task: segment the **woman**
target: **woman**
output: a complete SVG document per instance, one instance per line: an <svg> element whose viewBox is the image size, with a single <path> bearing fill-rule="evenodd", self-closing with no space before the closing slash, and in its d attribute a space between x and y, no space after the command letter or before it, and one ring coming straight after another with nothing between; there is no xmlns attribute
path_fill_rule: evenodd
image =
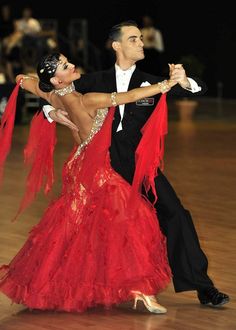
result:
<svg viewBox="0 0 236 330"><path fill-rule="evenodd" d="M114 108L108 111L107 107L127 103L162 92L168 91L176 82L167 81L146 87L135 89L125 93L90 93L83 95L74 90L73 81L79 78L80 74L70 62L61 54L56 53L43 58L37 67L38 79L18 74L16 81L25 89L45 99L55 107L65 108L78 130L72 132L76 145L63 168L63 187L59 198L50 204L39 224L35 226L25 244L9 265L2 267L4 274L0 283L0 290L10 297L13 302L21 303L31 308L82 312L88 308L100 305L107 307L135 298L134 309L138 301L142 301L149 311L155 313L166 313L166 309L157 302L154 295L167 286L171 276L166 253L165 239L160 230L154 209L142 196L136 193L133 199L134 203L130 203L132 194L131 186L111 168L108 149Z"/></svg>

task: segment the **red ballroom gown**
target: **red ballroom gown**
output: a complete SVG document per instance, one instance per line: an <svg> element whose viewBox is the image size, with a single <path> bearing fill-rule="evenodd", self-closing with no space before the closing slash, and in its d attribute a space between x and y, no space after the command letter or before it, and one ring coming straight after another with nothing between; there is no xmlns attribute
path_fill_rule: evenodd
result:
<svg viewBox="0 0 236 330"><path fill-rule="evenodd" d="M60 196L49 205L39 223L30 231L29 236L24 245L10 263L1 267L0 291L7 295L13 302L22 304L32 309L82 312L88 308L101 305L107 308L119 303L133 299L131 291L139 291L147 295L156 294L165 288L170 282L171 274L167 258L166 241L160 229L154 209L142 196L136 196L141 200L134 211L129 203L131 186L118 174L111 168L109 154L109 147L113 114L109 113L107 109L100 109L97 113L89 136L81 145L74 148L64 166L62 175L63 183Z"/></svg>

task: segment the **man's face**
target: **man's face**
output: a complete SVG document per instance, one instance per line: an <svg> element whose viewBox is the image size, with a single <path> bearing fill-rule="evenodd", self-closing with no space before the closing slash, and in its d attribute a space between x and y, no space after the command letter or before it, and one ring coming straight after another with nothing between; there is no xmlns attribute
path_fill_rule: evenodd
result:
<svg viewBox="0 0 236 330"><path fill-rule="evenodd" d="M144 53L143 48L144 44L142 40L142 36L141 31L136 27L132 26L128 26L126 27L122 27L121 32L121 38L119 42L120 45L119 52L121 52L124 59L132 61L135 62L144 58Z"/></svg>

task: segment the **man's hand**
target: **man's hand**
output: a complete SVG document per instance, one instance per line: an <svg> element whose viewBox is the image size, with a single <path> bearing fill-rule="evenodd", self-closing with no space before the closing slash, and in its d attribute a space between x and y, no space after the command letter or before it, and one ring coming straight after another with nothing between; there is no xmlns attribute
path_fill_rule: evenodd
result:
<svg viewBox="0 0 236 330"><path fill-rule="evenodd" d="M76 131L78 132L79 130L77 126L71 121L68 118L68 113L64 110L58 109L54 109L56 110L51 110L49 114L50 118L56 122L65 126L66 126L72 130Z"/></svg>
<svg viewBox="0 0 236 330"><path fill-rule="evenodd" d="M169 69L170 79L173 80L177 81L177 83L179 83L182 88L187 89L191 88L191 86L188 79L187 78L185 70L182 65L183 64L169 64Z"/></svg>

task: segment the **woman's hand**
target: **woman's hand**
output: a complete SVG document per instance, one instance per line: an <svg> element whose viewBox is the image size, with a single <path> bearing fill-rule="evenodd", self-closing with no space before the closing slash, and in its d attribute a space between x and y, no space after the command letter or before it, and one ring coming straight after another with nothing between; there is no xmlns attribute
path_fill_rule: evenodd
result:
<svg viewBox="0 0 236 330"><path fill-rule="evenodd" d="M49 115L51 119L58 123L68 127L70 129L77 132L79 131L78 127L68 118L68 114L65 110L59 109L54 109L49 112Z"/></svg>

